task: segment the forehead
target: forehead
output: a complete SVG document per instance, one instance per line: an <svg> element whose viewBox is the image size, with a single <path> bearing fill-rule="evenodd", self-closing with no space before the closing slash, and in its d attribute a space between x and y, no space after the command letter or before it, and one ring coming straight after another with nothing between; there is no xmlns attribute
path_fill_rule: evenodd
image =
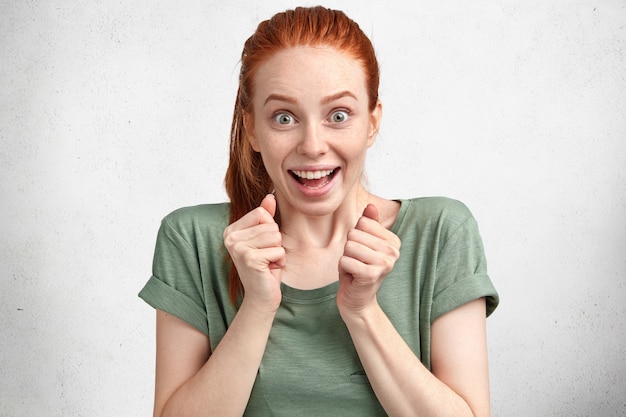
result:
<svg viewBox="0 0 626 417"><path fill-rule="evenodd" d="M303 100L334 94L340 91L350 91L360 100L367 100L366 78L361 62L349 55L331 47L296 47L281 50L260 65L254 77L254 102L260 101L272 94L284 94Z"/></svg>

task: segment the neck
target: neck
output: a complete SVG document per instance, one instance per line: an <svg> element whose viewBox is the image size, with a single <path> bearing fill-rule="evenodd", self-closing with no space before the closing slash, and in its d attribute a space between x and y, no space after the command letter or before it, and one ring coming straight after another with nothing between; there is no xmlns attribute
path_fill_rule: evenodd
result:
<svg viewBox="0 0 626 417"><path fill-rule="evenodd" d="M302 248L326 248L338 244L343 244L346 240L348 231L355 227L370 199L370 193L361 187L354 197L346 200L334 211L327 214L315 216L306 214L292 210L281 211L281 231L283 235L283 246L291 250Z"/></svg>

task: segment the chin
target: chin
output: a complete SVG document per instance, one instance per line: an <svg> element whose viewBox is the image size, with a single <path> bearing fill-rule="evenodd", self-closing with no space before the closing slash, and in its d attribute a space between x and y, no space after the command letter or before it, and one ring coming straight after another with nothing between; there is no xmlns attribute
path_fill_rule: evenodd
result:
<svg viewBox="0 0 626 417"><path fill-rule="evenodd" d="M342 201L336 201L339 199L331 198L297 198L295 201L290 199L289 200L288 204L293 210L306 216L315 217L322 217L333 214L341 205Z"/></svg>

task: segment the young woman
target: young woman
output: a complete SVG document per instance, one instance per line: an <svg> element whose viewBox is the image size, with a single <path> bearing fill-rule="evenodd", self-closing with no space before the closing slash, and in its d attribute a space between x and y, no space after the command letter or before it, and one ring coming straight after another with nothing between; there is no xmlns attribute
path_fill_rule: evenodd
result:
<svg viewBox="0 0 626 417"><path fill-rule="evenodd" d="M157 240L152 276L139 295L157 310L156 416L490 416L485 320L499 301L487 274L483 248L474 219L462 203L440 197L390 201L371 194L361 184L367 150L375 140L381 121L382 107L378 97L378 65L370 41L353 21L340 12L318 7L283 12L262 23L244 46L238 96L234 113L226 187L231 203L183 208L164 218Z"/></svg>

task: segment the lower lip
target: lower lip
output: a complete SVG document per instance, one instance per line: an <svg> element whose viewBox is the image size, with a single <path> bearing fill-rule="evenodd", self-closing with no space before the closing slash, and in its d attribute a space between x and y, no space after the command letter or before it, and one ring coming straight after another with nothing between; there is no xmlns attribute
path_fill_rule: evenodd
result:
<svg viewBox="0 0 626 417"><path fill-rule="evenodd" d="M322 185L318 187L314 188L309 187L301 183L296 179L292 177L294 182L300 193L307 197L320 197L326 195L332 188L337 177L339 173L339 169L337 168L334 173L332 177L327 182Z"/></svg>

